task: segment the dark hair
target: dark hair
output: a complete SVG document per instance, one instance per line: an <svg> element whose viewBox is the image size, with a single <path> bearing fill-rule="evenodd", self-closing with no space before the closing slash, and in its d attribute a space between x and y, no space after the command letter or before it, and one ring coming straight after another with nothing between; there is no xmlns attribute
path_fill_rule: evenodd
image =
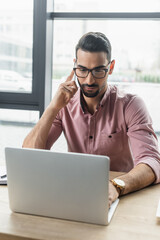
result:
<svg viewBox="0 0 160 240"><path fill-rule="evenodd" d="M77 57L77 53L78 49L82 49L83 51L92 52L106 52L107 54L107 58L110 63L111 59L111 46L110 42L106 36L102 33L98 32L89 32L85 34L84 34L80 39L77 45L76 46L76 59Z"/></svg>

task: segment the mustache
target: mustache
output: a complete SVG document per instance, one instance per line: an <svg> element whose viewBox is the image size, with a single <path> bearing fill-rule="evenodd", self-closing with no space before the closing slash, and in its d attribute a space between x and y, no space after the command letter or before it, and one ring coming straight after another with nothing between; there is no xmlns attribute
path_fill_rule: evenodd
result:
<svg viewBox="0 0 160 240"><path fill-rule="evenodd" d="M89 85L87 84L83 84L80 86L85 87L91 87L91 88L99 86L96 84Z"/></svg>

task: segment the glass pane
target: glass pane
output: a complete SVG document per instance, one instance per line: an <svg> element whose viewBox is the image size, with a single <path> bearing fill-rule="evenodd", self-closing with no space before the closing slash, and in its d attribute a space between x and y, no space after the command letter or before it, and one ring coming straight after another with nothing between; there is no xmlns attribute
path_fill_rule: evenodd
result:
<svg viewBox="0 0 160 240"><path fill-rule="evenodd" d="M160 21L124 21L108 21L100 20L88 21L72 20L64 21L55 21L54 26L53 70L53 96L60 82L64 81L66 77L71 71L73 67L73 59L75 56L75 47L80 37L85 33L89 31L99 31L104 33L110 40L112 47L112 57L116 62L113 74L109 76L108 81L111 84L115 84L127 91L139 94L145 101L153 120L155 130L160 132L160 111L157 110L157 103L159 102L160 92L160 30Z"/></svg>
<svg viewBox="0 0 160 240"><path fill-rule="evenodd" d="M33 34L33 0L0 0L0 91L19 92L31 92L32 88L32 56Z"/></svg>
<svg viewBox="0 0 160 240"><path fill-rule="evenodd" d="M24 139L29 132L37 122L39 118L39 112L35 111L28 111L16 110L0 109L0 131L1 135L0 140L0 166L5 164L5 160L4 151L5 147L22 147L22 144Z"/></svg>
<svg viewBox="0 0 160 240"><path fill-rule="evenodd" d="M132 1L126 0L111 0L113 1L107 0L98 0L100 1L94 0L80 0L82 1L76 0L54 0L55 5L54 6L54 10L57 12L156 12L160 11L160 1L158 0L140 0L142 1L136 0Z"/></svg>

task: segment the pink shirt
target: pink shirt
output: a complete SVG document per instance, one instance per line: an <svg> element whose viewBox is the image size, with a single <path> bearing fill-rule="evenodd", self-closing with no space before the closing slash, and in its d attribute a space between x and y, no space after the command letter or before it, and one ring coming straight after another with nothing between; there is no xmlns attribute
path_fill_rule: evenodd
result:
<svg viewBox="0 0 160 240"><path fill-rule="evenodd" d="M63 131L67 141L69 152L75 152L93 154L106 155L110 157L110 170L117 171L127 172L133 168L136 165L140 163L144 163L150 166L156 174L156 183L160 182L160 156L158 148L157 138L153 130L151 117L149 115L145 105L141 98L135 95L120 92L116 86L108 86L107 90L104 95L95 113L92 115L88 112L83 103L80 88L77 92L67 105L67 106L60 110L56 118L53 123L49 133L46 148L50 149L53 144Z"/></svg>

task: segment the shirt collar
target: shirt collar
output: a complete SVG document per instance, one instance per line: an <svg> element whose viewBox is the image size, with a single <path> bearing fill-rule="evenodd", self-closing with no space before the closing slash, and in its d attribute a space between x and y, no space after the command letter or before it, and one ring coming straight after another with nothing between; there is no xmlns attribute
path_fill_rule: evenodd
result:
<svg viewBox="0 0 160 240"><path fill-rule="evenodd" d="M78 88L78 90L76 94L74 96L70 101L68 105L68 106L72 112L73 110L74 112L75 107L76 107L80 106L83 113L88 113L87 108L85 104L84 98L83 97L82 92L80 88ZM111 86L107 85L107 89L102 98L98 106L97 105L97 110L99 107L103 107L110 92L110 87Z"/></svg>

